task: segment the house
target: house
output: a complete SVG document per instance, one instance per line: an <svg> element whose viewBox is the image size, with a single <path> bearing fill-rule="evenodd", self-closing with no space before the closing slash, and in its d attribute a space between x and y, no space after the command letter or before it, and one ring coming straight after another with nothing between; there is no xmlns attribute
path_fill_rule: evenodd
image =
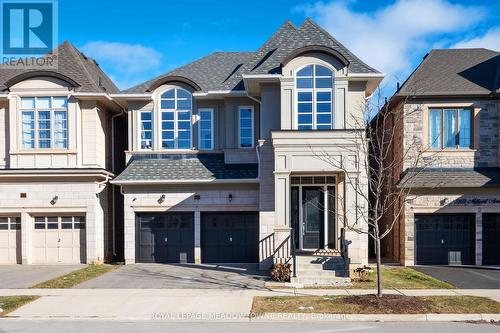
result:
<svg viewBox="0 0 500 333"><path fill-rule="evenodd" d="M119 91L94 60L87 57L67 41L57 47L58 65L56 69L46 70L36 70L16 68L0 70L0 263L46 264L53 263L86 263L101 262L112 257L114 236L112 203L114 196L108 181L114 176L112 153L114 123L122 108L108 96Z"/></svg>
<svg viewBox="0 0 500 333"><path fill-rule="evenodd" d="M304 266L316 259L327 261L340 258L342 246L349 243L347 263L352 265L368 263L368 236L343 230L343 220L356 218L348 207L356 204L358 198L346 184L342 169L319 158L317 154L329 154L354 165L360 156L352 155L354 133L365 129L356 128L353 120L362 116L365 103L384 76L363 62L309 18L299 28L286 21L258 50L251 52L217 52L112 96L121 104L126 105L128 117L128 147L126 152L127 168L110 182L121 187L124 198L124 246L125 262L258 263L261 269L267 269L278 259L290 260L292 246L303 258Z"/></svg>
<svg viewBox="0 0 500 333"><path fill-rule="evenodd" d="M397 139L392 148L391 156L399 159L408 146L416 141L421 143L424 158L428 158L427 166L416 174L411 182L405 182L411 161L406 160L394 174L392 186L411 183L408 195L397 209L402 208L403 213L399 218L391 235L385 241L383 254L405 265L446 265L459 264L500 265L500 147L499 143L500 85L500 53L485 49L449 49L431 51L392 98L390 104L392 109L407 114L402 125L398 127ZM390 223L394 212L388 211L385 223Z"/></svg>

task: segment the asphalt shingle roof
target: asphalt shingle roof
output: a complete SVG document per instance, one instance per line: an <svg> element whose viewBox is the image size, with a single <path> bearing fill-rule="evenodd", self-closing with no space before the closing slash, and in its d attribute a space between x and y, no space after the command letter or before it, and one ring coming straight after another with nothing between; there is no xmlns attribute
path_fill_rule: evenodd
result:
<svg viewBox="0 0 500 333"><path fill-rule="evenodd" d="M57 60L57 69L49 69L48 71L54 72L65 76L75 81L78 85L74 91L93 93L98 92L117 93L119 90L109 77L105 74L96 62L91 58L86 56L70 43L66 41L59 45L55 52L58 55ZM5 91L9 89L4 85L7 81L19 75L31 72L39 72L41 69L25 69L19 68L0 68L0 91Z"/></svg>
<svg viewBox="0 0 500 333"><path fill-rule="evenodd" d="M121 92L127 94L148 92L148 88L155 82L169 76L180 76L190 79L200 86L202 91L219 90L244 90L242 75L249 74L281 74L281 62L293 51L306 46L325 46L336 50L349 61L349 71L353 73L380 73L366 64L358 58L328 33L311 20L307 18L300 28L295 27L291 22L287 21L255 52L216 52L186 65L173 70L148 81Z"/></svg>
<svg viewBox="0 0 500 333"><path fill-rule="evenodd" d="M500 92L500 52L497 52L482 48L477 48L473 49L437 49L430 52L403 85L396 95L404 96L455 95L464 95L487 94L495 92Z"/></svg>
<svg viewBox="0 0 500 333"><path fill-rule="evenodd" d="M224 154L213 153L207 154L199 153L201 154L165 154L135 155L132 161L120 175L116 177L113 181L118 183L122 181L146 181L151 180L160 181L183 180L204 180L208 181L228 179L254 179L258 177L258 166L256 163L240 164L224 164Z"/></svg>
<svg viewBox="0 0 500 333"><path fill-rule="evenodd" d="M403 187L420 188L456 188L471 187L475 188L482 187L500 187L500 169L496 168L472 169L434 168L417 171L410 171L405 173L399 183L399 186Z"/></svg>

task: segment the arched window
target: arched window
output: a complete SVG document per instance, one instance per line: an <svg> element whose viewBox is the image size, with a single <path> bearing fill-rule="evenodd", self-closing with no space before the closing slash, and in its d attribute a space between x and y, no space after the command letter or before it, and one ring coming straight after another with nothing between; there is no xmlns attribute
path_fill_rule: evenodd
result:
<svg viewBox="0 0 500 333"><path fill-rule="evenodd" d="M191 149L191 123L192 101L192 96L190 92L180 88L175 88L165 91L160 97L161 129L161 145L162 149Z"/></svg>
<svg viewBox="0 0 500 333"><path fill-rule="evenodd" d="M307 65L296 72L296 77L295 81L296 85L297 117L297 129L302 130L309 130L313 129L324 130L328 130L333 128L333 79L334 75L332 71L326 67L319 65Z"/></svg>

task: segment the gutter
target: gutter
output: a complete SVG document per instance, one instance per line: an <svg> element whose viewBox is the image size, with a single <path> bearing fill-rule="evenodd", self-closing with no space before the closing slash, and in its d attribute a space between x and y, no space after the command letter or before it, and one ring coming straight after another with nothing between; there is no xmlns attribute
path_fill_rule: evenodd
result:
<svg viewBox="0 0 500 333"><path fill-rule="evenodd" d="M234 179L214 179L210 180L204 179L195 179L173 180L114 180L110 181L110 183L122 186L123 185L155 185L170 184L168 185L177 184L223 184L246 183L258 183L260 178L256 178Z"/></svg>

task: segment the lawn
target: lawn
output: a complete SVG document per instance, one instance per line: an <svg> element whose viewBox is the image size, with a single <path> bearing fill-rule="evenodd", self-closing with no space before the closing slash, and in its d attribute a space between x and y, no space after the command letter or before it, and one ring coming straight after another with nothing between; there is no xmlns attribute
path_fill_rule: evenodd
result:
<svg viewBox="0 0 500 333"><path fill-rule="evenodd" d="M286 296L264 297L254 297L252 309L252 314L258 315L265 313L311 313L334 314L426 314L430 313L445 314L466 314L481 313L496 314L500 313L500 303L484 297L462 296L432 296L418 297L395 295L385 295L382 299L378 298L374 295L362 295L360 296Z"/></svg>
<svg viewBox="0 0 500 333"><path fill-rule="evenodd" d="M0 296L0 317L4 316L10 312L11 312L22 306L39 298L39 296Z"/></svg>
<svg viewBox="0 0 500 333"><path fill-rule="evenodd" d="M47 289L51 288L56 289L67 288L71 288L81 283L99 276L109 272L120 267L119 265L90 265L82 269L77 270L65 275L43 282L30 287L35 289L40 288Z"/></svg>
<svg viewBox="0 0 500 333"><path fill-rule="evenodd" d="M404 267L386 267L388 266L382 268L382 285L384 289L451 289L456 287L452 285L410 268ZM360 282L353 278L352 281L353 285L352 288L359 289L377 289L376 276L376 270L375 270L367 276L372 281Z"/></svg>

